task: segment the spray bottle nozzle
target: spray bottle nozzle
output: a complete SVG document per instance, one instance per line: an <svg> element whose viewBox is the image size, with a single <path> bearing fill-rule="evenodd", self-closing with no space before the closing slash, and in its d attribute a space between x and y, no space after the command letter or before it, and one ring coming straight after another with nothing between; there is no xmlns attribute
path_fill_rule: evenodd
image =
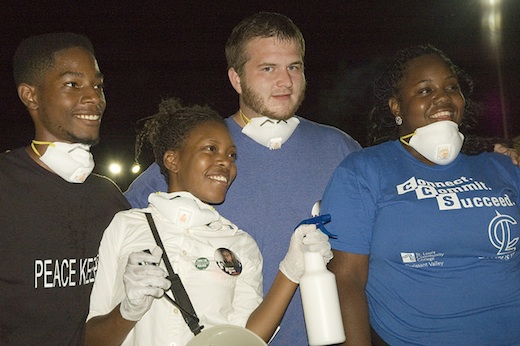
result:
<svg viewBox="0 0 520 346"><path fill-rule="evenodd" d="M321 215L308 219L301 221L299 225L297 227L303 224L315 224L318 229L319 229L325 234L329 236L329 238L335 239L338 237L337 236L331 233L325 228L324 224L330 222L331 218L330 214L324 214L326 215Z"/></svg>

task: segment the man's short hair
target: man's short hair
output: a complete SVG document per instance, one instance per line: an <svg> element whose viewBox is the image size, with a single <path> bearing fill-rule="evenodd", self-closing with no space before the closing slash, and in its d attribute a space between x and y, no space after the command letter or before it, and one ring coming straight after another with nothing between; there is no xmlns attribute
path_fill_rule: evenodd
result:
<svg viewBox="0 0 520 346"><path fill-rule="evenodd" d="M15 84L18 86L22 83L33 85L40 83L45 72L55 65L55 53L62 50L75 47L82 47L94 55L94 50L91 41L86 37L82 35L73 33L48 33L26 38L21 42L16 51L13 60L13 72Z"/></svg>
<svg viewBox="0 0 520 346"><path fill-rule="evenodd" d="M288 41L295 40L300 47L302 59L304 58L305 52L305 42L301 32L291 19L279 13L267 12L259 12L243 20L233 29L231 34L226 43L225 50L228 68L233 67L238 74L242 74L244 65L250 58L246 53L246 46L252 39L259 38L267 38L274 37L282 41Z"/></svg>

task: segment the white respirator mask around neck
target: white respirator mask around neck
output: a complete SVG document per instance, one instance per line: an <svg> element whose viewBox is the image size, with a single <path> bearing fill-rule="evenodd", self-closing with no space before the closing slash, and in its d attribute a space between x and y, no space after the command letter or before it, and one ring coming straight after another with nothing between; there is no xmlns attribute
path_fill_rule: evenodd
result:
<svg viewBox="0 0 520 346"><path fill-rule="evenodd" d="M38 155L40 160L55 173L68 182L73 183L83 183L91 173L94 167L94 162L92 154L90 152L90 146L85 144L79 143L45 142L33 140L31 146L34 152ZM34 144L41 145L48 145L47 149L43 155L39 153Z"/></svg>
<svg viewBox="0 0 520 346"><path fill-rule="evenodd" d="M220 216L218 213L212 206L205 204L188 192L180 191L182 192L164 193L158 192L149 195L148 201L152 205L165 217L175 224L183 228L192 228L207 225L219 220Z"/></svg>
<svg viewBox="0 0 520 346"><path fill-rule="evenodd" d="M244 113L240 109L240 116L246 125L243 127L242 132L256 142L272 150L281 148L282 144L286 142L294 132L300 121L294 116L285 120L280 120L269 118L265 116L257 117L250 119L246 117Z"/></svg>
<svg viewBox="0 0 520 346"><path fill-rule="evenodd" d="M464 139L464 135L458 131L458 126L455 122L445 120L435 122L431 124L418 128L411 134L400 137L400 141L404 144L413 148L420 154L433 163L441 165L446 165L454 161L460 152ZM409 143L404 140L410 138Z"/></svg>

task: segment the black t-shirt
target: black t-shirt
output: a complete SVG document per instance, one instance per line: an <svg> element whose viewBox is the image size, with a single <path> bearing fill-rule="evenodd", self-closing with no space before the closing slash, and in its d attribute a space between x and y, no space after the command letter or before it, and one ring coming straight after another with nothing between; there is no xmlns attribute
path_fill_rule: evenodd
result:
<svg viewBox="0 0 520 346"><path fill-rule="evenodd" d="M99 243L104 231L116 212L130 208L120 190L111 180L92 173L83 184L68 183L60 177L42 168L31 159L23 147L0 155L0 344L27 345L79 345L83 343L85 321L88 311L90 294L97 267L97 258Z"/></svg>

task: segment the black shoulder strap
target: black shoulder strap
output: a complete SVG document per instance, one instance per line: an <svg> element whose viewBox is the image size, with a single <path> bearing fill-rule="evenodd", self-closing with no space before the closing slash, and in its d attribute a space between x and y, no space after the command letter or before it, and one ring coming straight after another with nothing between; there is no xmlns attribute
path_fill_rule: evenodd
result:
<svg viewBox="0 0 520 346"><path fill-rule="evenodd" d="M193 307L186 291L178 274L175 273L167 255L167 254L152 217L151 213L145 213L147 219L157 244L163 251L162 258L169 274L169 279L172 284L171 289L175 299L176 305L178 305L187 324L194 335L199 334L203 327L199 325L199 320Z"/></svg>

